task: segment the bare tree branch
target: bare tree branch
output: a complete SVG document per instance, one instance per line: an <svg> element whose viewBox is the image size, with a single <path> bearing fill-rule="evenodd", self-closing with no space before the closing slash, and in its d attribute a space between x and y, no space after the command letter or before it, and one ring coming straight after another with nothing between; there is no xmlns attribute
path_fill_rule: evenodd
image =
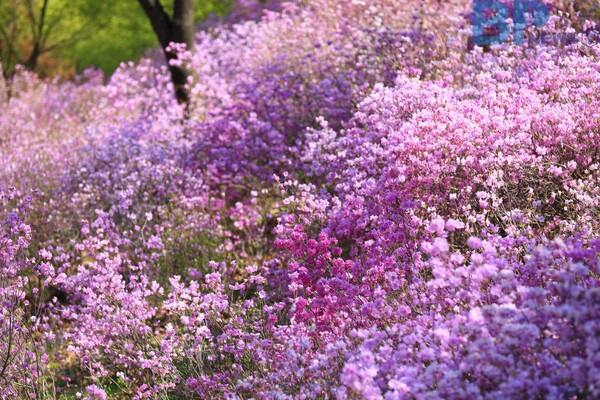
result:
<svg viewBox="0 0 600 400"><path fill-rule="evenodd" d="M32 1L33 0L26 0L26 8L28 17L30 21L29 28L30 26L31 33L34 40L35 41L37 41L37 32L35 28L37 25L37 21L35 17L34 7Z"/></svg>
<svg viewBox="0 0 600 400"><path fill-rule="evenodd" d="M9 34L5 31L2 25L0 23L0 37L1 35L4 39L4 43L5 42L8 49L8 55L10 56L14 56L18 63L19 62L20 62L18 55L14 47L13 41Z"/></svg>
<svg viewBox="0 0 600 400"><path fill-rule="evenodd" d="M38 59L42 52L42 45L41 41L44 28L45 19L47 11L49 0L43 0L42 6L40 12L40 16L35 30L33 48L29 58L25 63L28 68L32 70L36 67ZM33 17L32 19L33 23L36 19ZM27 4L32 4L29 0ZM31 15L33 16L33 11L32 9Z"/></svg>

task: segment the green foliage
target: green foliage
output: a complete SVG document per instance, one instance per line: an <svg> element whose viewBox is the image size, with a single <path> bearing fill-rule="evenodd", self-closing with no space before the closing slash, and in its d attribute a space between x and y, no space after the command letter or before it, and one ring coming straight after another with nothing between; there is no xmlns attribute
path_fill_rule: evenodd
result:
<svg viewBox="0 0 600 400"><path fill-rule="evenodd" d="M112 73L122 61L137 60L146 50L156 47L158 43L147 18L137 0L0 0L0 47L0 57L6 70L10 70L18 63L25 63L31 53L35 39L33 27L39 22L44 1L47 1L42 38L42 54L36 70L44 75L67 74L74 68L79 71L89 66L96 66L108 73ZM233 0L196 0L196 21L200 22L212 14L221 16L226 14L233 4ZM162 0L162 4L168 13L172 12L173 0ZM14 49L9 58L8 48Z"/></svg>
<svg viewBox="0 0 600 400"><path fill-rule="evenodd" d="M136 0L122 0L118 1L110 0L108 9L103 11L109 18L92 19L90 24L93 34L65 49L61 53L64 57L74 62L77 69L80 70L88 66L94 65L109 73L118 67L120 62L138 59L146 50L158 46L158 42L149 22L140 6ZM196 0L196 21L202 21L211 14L224 15L231 8L231 1L225 0ZM162 3L166 10L171 14L172 6L172 0L163 0ZM94 3L98 0L84 0L83 2Z"/></svg>

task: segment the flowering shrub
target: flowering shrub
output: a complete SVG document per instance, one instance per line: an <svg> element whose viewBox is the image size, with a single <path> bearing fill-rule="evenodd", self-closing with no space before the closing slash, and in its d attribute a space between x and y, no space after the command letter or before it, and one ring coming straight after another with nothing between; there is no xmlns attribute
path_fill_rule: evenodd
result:
<svg viewBox="0 0 600 400"><path fill-rule="evenodd" d="M30 226L25 223L24 217L31 207L32 196L21 197L14 188L5 189L0 186L0 270L2 277L0 288L0 394L1 398L14 398L21 393L23 387L31 386L38 394L43 389L36 385L48 356L40 352L36 347L40 345L37 335L41 320L39 318L40 307L31 303L37 303L40 293L39 288L30 289L30 281L25 272L35 270L41 275L53 269L47 261L47 252L42 250L40 255L43 262L38 265L35 260L26 256L32 237Z"/></svg>
<svg viewBox="0 0 600 400"><path fill-rule="evenodd" d="M0 398L129 399L191 398L264 399L444 399L595 398L600 396L600 257L599 48L580 41L544 43L534 40L537 28L528 29L523 47L509 42L485 48L472 46L469 17L473 5L464 1L314 0L298 2L239 2L229 20L207 24L197 35L194 52L182 50L177 60L194 72L189 84L192 100L187 112L175 100L166 65L158 52L137 62L124 64L107 80L91 69L71 83L42 79L21 69L11 81L0 81L0 319ZM554 36L594 28L597 19L581 22L582 1L552 1L554 15L542 30Z"/></svg>

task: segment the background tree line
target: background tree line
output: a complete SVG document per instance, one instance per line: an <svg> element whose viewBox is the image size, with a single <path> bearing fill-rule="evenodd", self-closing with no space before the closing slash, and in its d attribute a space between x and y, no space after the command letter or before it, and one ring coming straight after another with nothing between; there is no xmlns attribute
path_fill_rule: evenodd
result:
<svg viewBox="0 0 600 400"><path fill-rule="evenodd" d="M155 30L156 26L149 19L148 10L161 10L169 19L173 18L177 7L184 6L193 13L192 23L199 23L213 13L222 17L232 8L233 0L124 0L0 0L0 56L4 77L9 77L14 71L15 65L20 64L44 76L61 76L66 77L89 66L99 67L108 74L114 71L121 61L137 60L146 50L157 46L162 40Z"/></svg>

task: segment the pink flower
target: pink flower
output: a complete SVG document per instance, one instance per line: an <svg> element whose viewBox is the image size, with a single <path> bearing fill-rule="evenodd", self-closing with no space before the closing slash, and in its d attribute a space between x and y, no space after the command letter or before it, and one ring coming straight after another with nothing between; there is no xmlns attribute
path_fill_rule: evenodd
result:
<svg viewBox="0 0 600 400"><path fill-rule="evenodd" d="M87 393L91 395L91 399L100 400L106 400L107 398L106 392L102 389L100 388L96 385L91 385L86 388Z"/></svg>
<svg viewBox="0 0 600 400"><path fill-rule="evenodd" d="M467 244L470 248L474 249L478 249L482 246L482 242L479 238L473 237L469 237L468 241L467 239Z"/></svg>

